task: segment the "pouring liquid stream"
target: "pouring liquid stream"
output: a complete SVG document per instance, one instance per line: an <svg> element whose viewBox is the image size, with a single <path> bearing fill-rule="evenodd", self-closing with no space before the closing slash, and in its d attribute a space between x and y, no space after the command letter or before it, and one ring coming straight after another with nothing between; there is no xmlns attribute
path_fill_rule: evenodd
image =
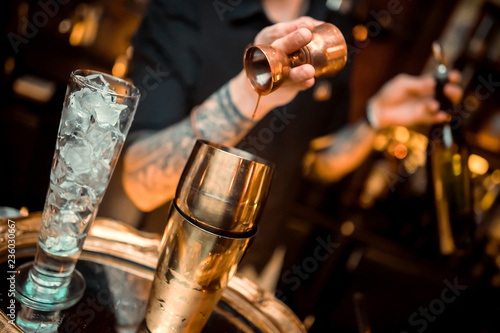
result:
<svg viewBox="0 0 500 333"><path fill-rule="evenodd" d="M260 101L262 95L260 94L262 93L257 92L258 96L257 102L254 110L252 115L252 119L255 119L255 117Z"/></svg>

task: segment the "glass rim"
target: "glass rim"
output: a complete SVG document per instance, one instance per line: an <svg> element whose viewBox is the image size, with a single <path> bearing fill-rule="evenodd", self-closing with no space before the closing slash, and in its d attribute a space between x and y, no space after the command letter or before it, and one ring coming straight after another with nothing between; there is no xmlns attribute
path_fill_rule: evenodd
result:
<svg viewBox="0 0 500 333"><path fill-rule="evenodd" d="M248 162L252 162L264 165L272 169L274 168L274 164L271 162L265 159L244 150L238 148L232 147L228 147L202 139L197 139L198 143L217 149L235 157L242 159Z"/></svg>
<svg viewBox="0 0 500 333"><path fill-rule="evenodd" d="M86 86L96 90L100 92L115 96L125 98L140 98L141 94L139 89L131 83L125 80L104 72L88 69L76 69L71 72L70 77L74 80ZM83 76L87 76L92 74L98 74L102 75L111 81L117 82L125 86L130 88L130 94L126 94L118 93L112 90L104 90L98 86L92 84L87 81L84 81L77 77L77 75Z"/></svg>

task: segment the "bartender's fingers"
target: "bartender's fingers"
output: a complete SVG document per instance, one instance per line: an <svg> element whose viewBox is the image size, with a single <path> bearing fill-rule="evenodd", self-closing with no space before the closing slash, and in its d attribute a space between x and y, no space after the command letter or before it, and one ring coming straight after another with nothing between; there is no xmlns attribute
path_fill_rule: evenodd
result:
<svg viewBox="0 0 500 333"><path fill-rule="evenodd" d="M425 124L429 124L440 123L448 119L449 115L443 111L439 110L439 103L435 100L430 98L425 100L420 104L420 108L415 113L417 118L415 123Z"/></svg>
<svg viewBox="0 0 500 333"><path fill-rule="evenodd" d="M450 115L442 111L439 112L431 116L426 118L422 123L427 124L433 124L442 123L450 120Z"/></svg>
<svg viewBox="0 0 500 333"><path fill-rule="evenodd" d="M463 94L463 89L458 85L461 81L461 76L460 72L456 70L452 70L449 74L448 80L449 82L445 85L444 89L444 93L446 97L450 99L450 101L454 104L458 104L462 100Z"/></svg>
<svg viewBox="0 0 500 333"><path fill-rule="evenodd" d="M426 112L433 114L438 113L440 104L436 100L432 99L425 101L423 105Z"/></svg>
<svg viewBox="0 0 500 333"><path fill-rule="evenodd" d="M462 99L463 93L463 89L457 85L449 83L445 85L444 89L444 93L446 97L448 97L453 104L459 104Z"/></svg>
<svg viewBox="0 0 500 333"><path fill-rule="evenodd" d="M264 30L268 29L268 35L275 37L275 39L283 37L288 34L292 32L301 28L305 28L312 31L315 27L323 22L314 19L310 17L304 16L292 21L279 23L275 24L264 29Z"/></svg>
<svg viewBox="0 0 500 333"><path fill-rule="evenodd" d="M284 84L284 86L288 86L293 85L300 90L304 90L309 88L313 86L315 81L314 78L315 71L313 65L306 64L291 69L288 80Z"/></svg>
<svg viewBox="0 0 500 333"><path fill-rule="evenodd" d="M295 23L297 27L297 29L302 27L307 28L312 31L315 27L325 22L321 21L320 21L308 16L304 16L292 21L291 22L291 23Z"/></svg>
<svg viewBox="0 0 500 333"><path fill-rule="evenodd" d="M301 17L301 18L288 22L278 23L267 27L262 30L256 37L254 43L257 44L271 44L276 40L285 36L299 29L304 28L312 31L314 27L324 22L318 21L310 17Z"/></svg>
<svg viewBox="0 0 500 333"><path fill-rule="evenodd" d="M405 74L399 74L385 84L378 94L385 99L390 100L398 100L402 98L406 98L410 96L432 96L434 91L435 84L434 80L430 77L420 77L412 76Z"/></svg>
<svg viewBox="0 0 500 333"><path fill-rule="evenodd" d="M439 103L431 98L429 98L415 103L413 107L411 107L407 110L406 115L410 118L406 119L407 125L428 124L440 123L448 119L448 114L439 110ZM403 120L402 123L406 123Z"/></svg>
<svg viewBox="0 0 500 333"><path fill-rule="evenodd" d="M316 20L311 17L304 16L299 18L292 21L275 24L277 25L281 28L284 33L281 37L292 32L301 28L306 28L311 31L318 25L324 23L324 22Z"/></svg>
<svg viewBox="0 0 500 333"><path fill-rule="evenodd" d="M432 95L434 91L435 84L435 80L433 78L424 76L420 77L412 76L405 74L401 74L397 76L397 80L396 82L399 87L403 89L407 92L418 95Z"/></svg>
<svg viewBox="0 0 500 333"><path fill-rule="evenodd" d="M449 78L448 76L449 82L456 83L458 83L457 84L461 82L461 73L457 70L451 70L449 73Z"/></svg>
<svg viewBox="0 0 500 333"><path fill-rule="evenodd" d="M271 45L279 49L280 49L287 54L294 52L308 44L312 39L312 35L311 31L305 28L301 28L283 37L276 40Z"/></svg>

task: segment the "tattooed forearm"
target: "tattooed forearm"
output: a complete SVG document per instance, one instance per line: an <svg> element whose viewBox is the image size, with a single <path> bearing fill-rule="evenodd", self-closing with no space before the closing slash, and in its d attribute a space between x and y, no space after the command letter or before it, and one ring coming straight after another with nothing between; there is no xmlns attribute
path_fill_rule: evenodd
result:
<svg viewBox="0 0 500 333"><path fill-rule="evenodd" d="M142 210L148 211L153 209L173 198L177 184L185 164L193 147L197 137L217 143L229 146L236 144L253 126L253 122L242 115L232 102L227 83L195 110L191 117L188 117L176 124L157 132L149 131L138 133L138 137L125 153L124 164L124 187L131 200Z"/></svg>
<svg viewBox="0 0 500 333"><path fill-rule="evenodd" d="M235 106L231 99L228 84L225 84L218 92L214 94L194 112L194 122L193 126L198 130L202 138L207 140L225 145L233 145L239 142L243 137L250 130L254 123L253 121L243 116Z"/></svg>
<svg viewBox="0 0 500 333"><path fill-rule="evenodd" d="M367 123L361 121L353 125L346 127L327 139L323 139L325 142L329 140L327 148L315 153L314 160L310 172L310 176L317 179L328 182L332 182L337 181L360 165L371 151L372 143L375 135L375 131L371 129Z"/></svg>
<svg viewBox="0 0 500 333"><path fill-rule="evenodd" d="M344 128L334 135L332 143L324 153L324 156L330 158L335 158L339 156L352 154L357 147L364 142L371 142L369 134L371 131L367 124L363 122L359 122L355 124Z"/></svg>
<svg viewBox="0 0 500 333"><path fill-rule="evenodd" d="M190 119L186 119L165 130L152 134L149 132L140 133L138 140L130 146L125 153L124 166L124 186L127 193L133 202L142 210L151 210L172 198L175 192L175 188L181 172L195 141L194 135L191 129Z"/></svg>

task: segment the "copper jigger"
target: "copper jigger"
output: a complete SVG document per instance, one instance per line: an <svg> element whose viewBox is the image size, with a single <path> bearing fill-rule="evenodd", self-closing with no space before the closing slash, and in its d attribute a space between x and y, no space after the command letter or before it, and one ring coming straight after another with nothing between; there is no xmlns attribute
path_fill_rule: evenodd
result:
<svg viewBox="0 0 500 333"><path fill-rule="evenodd" d="M261 45L251 46L246 49L244 57L244 66L248 79L255 90L261 95L266 95L279 88L288 77L291 68L306 64L311 64L315 69L315 77L320 78L334 75L340 71L345 65L347 60L347 46L344 37L338 28L332 24L328 23L324 23L314 28L311 42L299 50L289 55L280 50L268 45Z"/></svg>

